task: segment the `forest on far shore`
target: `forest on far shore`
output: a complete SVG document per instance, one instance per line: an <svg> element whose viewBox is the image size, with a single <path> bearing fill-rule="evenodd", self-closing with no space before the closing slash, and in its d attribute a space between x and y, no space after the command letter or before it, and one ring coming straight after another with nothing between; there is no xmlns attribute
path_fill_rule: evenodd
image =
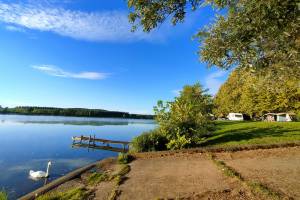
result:
<svg viewBox="0 0 300 200"><path fill-rule="evenodd" d="M154 117L153 115L133 114L126 112L114 111L110 111L101 109L97 109L75 108L66 108L44 107L24 106L20 106L12 108L7 108L9 107L4 108L0 106L0 114L10 114L31 115L40 115L61 116L65 116L86 117L100 117L121 118L143 119L153 119Z"/></svg>

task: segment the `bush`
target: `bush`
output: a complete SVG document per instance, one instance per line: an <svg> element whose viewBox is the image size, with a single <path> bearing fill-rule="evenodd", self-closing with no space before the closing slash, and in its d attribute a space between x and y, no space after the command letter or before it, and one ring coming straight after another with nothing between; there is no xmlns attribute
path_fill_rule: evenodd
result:
<svg viewBox="0 0 300 200"><path fill-rule="evenodd" d="M161 134L158 129L155 129L147 132L145 132L139 136L135 137L132 141L131 146L132 151L137 152L141 152L158 151L165 150L167 149L166 145L168 141L167 141L166 137Z"/></svg>
<svg viewBox="0 0 300 200"><path fill-rule="evenodd" d="M133 157L127 153L119 153L118 156L118 163L121 164L127 164L133 160Z"/></svg>
<svg viewBox="0 0 300 200"><path fill-rule="evenodd" d="M138 152L157 151L169 149L180 149L198 146L215 128L215 125L212 120L211 116L213 104L211 95L207 94L207 90L203 89L201 85L198 83L194 85L188 85L184 87L179 96L175 98L173 102L168 102L158 101L157 107L154 107L155 119L159 126L154 130L146 132L139 136L134 138L132 142L132 147L133 151Z"/></svg>
<svg viewBox="0 0 300 200"><path fill-rule="evenodd" d="M154 108L156 119L159 125L158 132L166 138L168 142L166 147L169 149L179 149L197 146L210 132L214 130L214 124L211 119L212 105L212 98L208 93L207 95L207 90L202 89L201 84L197 84L193 85L186 85L180 93L180 96L175 98L174 102L165 102L159 101L157 106Z"/></svg>
<svg viewBox="0 0 300 200"><path fill-rule="evenodd" d="M170 140L168 144L167 143L167 148L170 149L182 149L188 147L191 143L191 138L187 139L185 135L180 135L180 133L178 130L176 137L176 138Z"/></svg>

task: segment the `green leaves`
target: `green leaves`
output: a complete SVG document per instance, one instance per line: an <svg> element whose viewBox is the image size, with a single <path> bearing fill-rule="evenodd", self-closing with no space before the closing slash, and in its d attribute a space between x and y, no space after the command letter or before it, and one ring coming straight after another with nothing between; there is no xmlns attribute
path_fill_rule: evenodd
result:
<svg viewBox="0 0 300 200"><path fill-rule="evenodd" d="M219 67L227 69L237 65L244 67L251 65L260 68L265 66L269 66L274 63L286 60L287 54L294 58L285 63L285 67L291 67L297 63L298 56L293 52L300 47L295 44L299 34L299 22L297 25L297 13L298 11L295 0L282 1L276 0L268 0L264 1L256 0L249 0L247 1L240 1L235 6L234 11L229 12L225 18L218 18L218 21L210 27L208 36L199 35L199 39L204 42L200 47L199 54L202 60L206 62L211 66L215 65Z"/></svg>
<svg viewBox="0 0 300 200"><path fill-rule="evenodd" d="M268 112L287 112L300 113L299 100L300 102L300 69L296 67L292 68L285 68L279 64L277 65L273 65L267 68L254 71L246 68L242 68L234 70L225 83L221 87L214 100L215 107L214 112L217 116L222 117L226 116L230 112L239 112L247 114L251 117L257 118Z"/></svg>
<svg viewBox="0 0 300 200"><path fill-rule="evenodd" d="M134 30L140 25L145 32L149 32L169 18L173 25L184 21L186 13L197 9L203 5L209 5L215 8L220 9L227 13L222 16L216 16L216 22L212 24L207 28L200 30L195 37L199 39L200 45L198 54L201 60L205 62L210 66L216 66L225 69L233 68L237 66L244 67L252 66L258 68L268 67L275 63L283 63L285 67L289 68L299 66L300 54L300 39L299 35L300 25L298 19L299 12L297 0L205 0L156 0L152 1L148 0L127 0L130 9L129 20L133 25Z"/></svg>
<svg viewBox="0 0 300 200"><path fill-rule="evenodd" d="M213 127L209 115L212 111L212 100L211 96L206 93L207 91L202 88L200 84L193 85L184 86L183 90L180 92L180 96L175 98L176 99L172 102L163 103L161 100L155 108L156 120L159 125L158 131L162 134L167 138L168 142L167 147L170 149L179 149L188 147L196 145L211 129Z"/></svg>

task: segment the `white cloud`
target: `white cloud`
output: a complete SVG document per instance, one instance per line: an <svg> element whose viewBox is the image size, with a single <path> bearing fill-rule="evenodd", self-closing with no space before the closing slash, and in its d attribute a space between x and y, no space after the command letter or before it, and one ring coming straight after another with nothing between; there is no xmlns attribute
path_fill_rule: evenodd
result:
<svg viewBox="0 0 300 200"><path fill-rule="evenodd" d="M35 30L52 32L60 35L82 40L93 41L120 41L143 40L152 40L153 34L146 34L140 30L133 33L130 31L131 25L129 24L126 12L116 11L90 12L77 11L65 9L43 4L37 4L29 3L25 4L3 3L0 0L0 21L6 24Z"/></svg>
<svg viewBox="0 0 300 200"><path fill-rule="evenodd" d="M91 72L83 72L75 73L66 71L56 66L50 65L37 65L31 67L33 68L40 71L52 76L54 76L66 78L74 78L81 79L98 80L105 79L111 74L107 73Z"/></svg>
<svg viewBox="0 0 300 200"><path fill-rule="evenodd" d="M224 81L219 79L222 78L227 75L227 72L225 71L216 71L218 72L214 72L208 75L205 79L205 87L209 89L209 93L213 94L213 95L217 93L220 87Z"/></svg>

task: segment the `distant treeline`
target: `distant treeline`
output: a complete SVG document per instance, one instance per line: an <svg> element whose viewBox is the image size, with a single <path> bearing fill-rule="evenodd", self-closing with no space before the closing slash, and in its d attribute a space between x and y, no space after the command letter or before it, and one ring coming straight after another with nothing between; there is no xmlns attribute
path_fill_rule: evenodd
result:
<svg viewBox="0 0 300 200"><path fill-rule="evenodd" d="M87 117L100 117L121 118L146 119L152 119L155 117L152 115L130 114L131 113L125 112L115 111L111 111L100 109L96 109L74 108L66 108L44 107L22 106L20 106L12 108L2 108L0 105L0 114L10 114L31 115L43 115L62 116L66 116Z"/></svg>

